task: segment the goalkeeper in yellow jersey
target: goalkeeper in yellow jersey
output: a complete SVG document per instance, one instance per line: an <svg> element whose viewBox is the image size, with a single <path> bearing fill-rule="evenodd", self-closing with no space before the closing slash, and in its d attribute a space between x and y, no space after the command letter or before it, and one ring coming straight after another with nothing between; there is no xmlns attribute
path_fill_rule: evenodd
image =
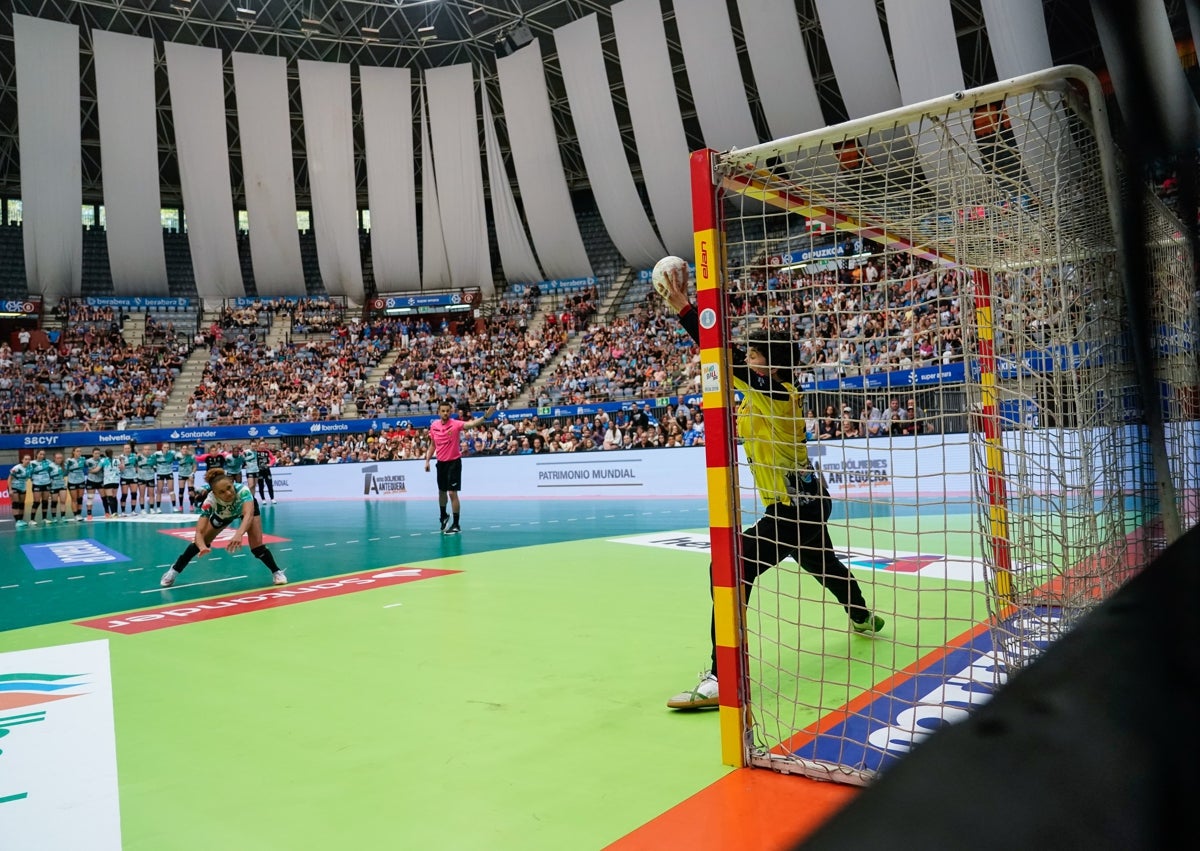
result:
<svg viewBox="0 0 1200 851"><path fill-rule="evenodd" d="M835 554L826 526L832 503L820 473L810 463L806 446L802 394L792 382L796 344L762 329L751 332L744 351L735 347L730 354L733 384L743 397L737 411L737 431L746 451L758 494L765 508L762 518L741 533L743 597L748 600L757 576L791 556L844 606L854 631L865 636L880 632L885 620L870 612L858 582ZM696 310L688 298L686 266L682 272L667 276L665 283L655 282L656 288L678 314L678 320L694 341L699 342L699 324ZM710 666L695 687L672 697L667 704L672 709L692 709L718 706L715 624L709 624L713 648Z"/></svg>

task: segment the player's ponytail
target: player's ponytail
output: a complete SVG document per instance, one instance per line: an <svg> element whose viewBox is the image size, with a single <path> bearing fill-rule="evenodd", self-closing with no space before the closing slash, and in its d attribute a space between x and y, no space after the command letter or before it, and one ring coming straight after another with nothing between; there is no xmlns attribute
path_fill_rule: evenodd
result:
<svg viewBox="0 0 1200 851"><path fill-rule="evenodd" d="M211 490L220 479L230 479L223 468L218 467L207 470L205 474L205 482Z"/></svg>

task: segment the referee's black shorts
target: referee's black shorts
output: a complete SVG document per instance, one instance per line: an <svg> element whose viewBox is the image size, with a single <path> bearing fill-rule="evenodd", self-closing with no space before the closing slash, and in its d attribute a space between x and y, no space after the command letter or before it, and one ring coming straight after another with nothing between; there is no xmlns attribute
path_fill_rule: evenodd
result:
<svg viewBox="0 0 1200 851"><path fill-rule="evenodd" d="M457 492L461 490L462 459L458 458L450 461L438 461L436 467L437 482L439 491L446 492L452 491Z"/></svg>

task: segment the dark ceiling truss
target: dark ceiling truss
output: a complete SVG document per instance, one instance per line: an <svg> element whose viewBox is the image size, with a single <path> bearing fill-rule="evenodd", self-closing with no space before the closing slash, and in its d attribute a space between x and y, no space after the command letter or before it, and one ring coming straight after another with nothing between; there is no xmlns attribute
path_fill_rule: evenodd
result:
<svg viewBox="0 0 1200 851"><path fill-rule="evenodd" d="M469 62L498 122L496 130L510 178L514 177L497 78L496 59L507 52L506 39L515 27L524 24L541 44L552 116L568 184L573 189L585 189L588 177L575 134L553 36L556 27L596 13L614 108L630 167L640 184L640 172L610 10L615 0L67 0L16 0L0 4L0 195L18 195L20 182L12 12L74 23L81 28L81 77L84 199L90 203L102 200L98 124L90 32L99 28L153 39L155 46L160 172L164 206L179 203L180 193L163 43L173 42L219 48L224 56L231 175L236 203L241 203L240 153L231 57L235 51L277 56L287 59L293 154L299 207L309 204L301 101L296 61L301 59L351 64L355 117L355 168L361 205L366 206L366 173L357 66L409 67L416 71ZM1089 4L1083 0L1043 0L1052 51L1058 63L1077 62L1097 69L1102 63ZM796 12L825 122L834 124L848 117L820 30L815 0L795 0ZM950 0L965 82L968 87L992 81L996 74L984 27L981 0ZM703 146L674 19L672 0L660 0L685 134L691 148ZM742 34L737 0L727 0L752 115L762 138L768 133ZM1174 28L1186 31L1184 0L1164 0ZM887 39L884 0L875 3ZM415 132L414 146L420 168L420 133Z"/></svg>

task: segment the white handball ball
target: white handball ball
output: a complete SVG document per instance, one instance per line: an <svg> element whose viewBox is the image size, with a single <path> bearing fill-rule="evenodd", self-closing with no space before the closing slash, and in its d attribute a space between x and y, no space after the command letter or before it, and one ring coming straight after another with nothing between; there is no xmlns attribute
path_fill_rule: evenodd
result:
<svg viewBox="0 0 1200 851"><path fill-rule="evenodd" d="M668 256L661 259L655 264L652 274L652 283L657 293L665 300L669 300L673 292L686 292L689 275L688 263L684 259L674 256Z"/></svg>

